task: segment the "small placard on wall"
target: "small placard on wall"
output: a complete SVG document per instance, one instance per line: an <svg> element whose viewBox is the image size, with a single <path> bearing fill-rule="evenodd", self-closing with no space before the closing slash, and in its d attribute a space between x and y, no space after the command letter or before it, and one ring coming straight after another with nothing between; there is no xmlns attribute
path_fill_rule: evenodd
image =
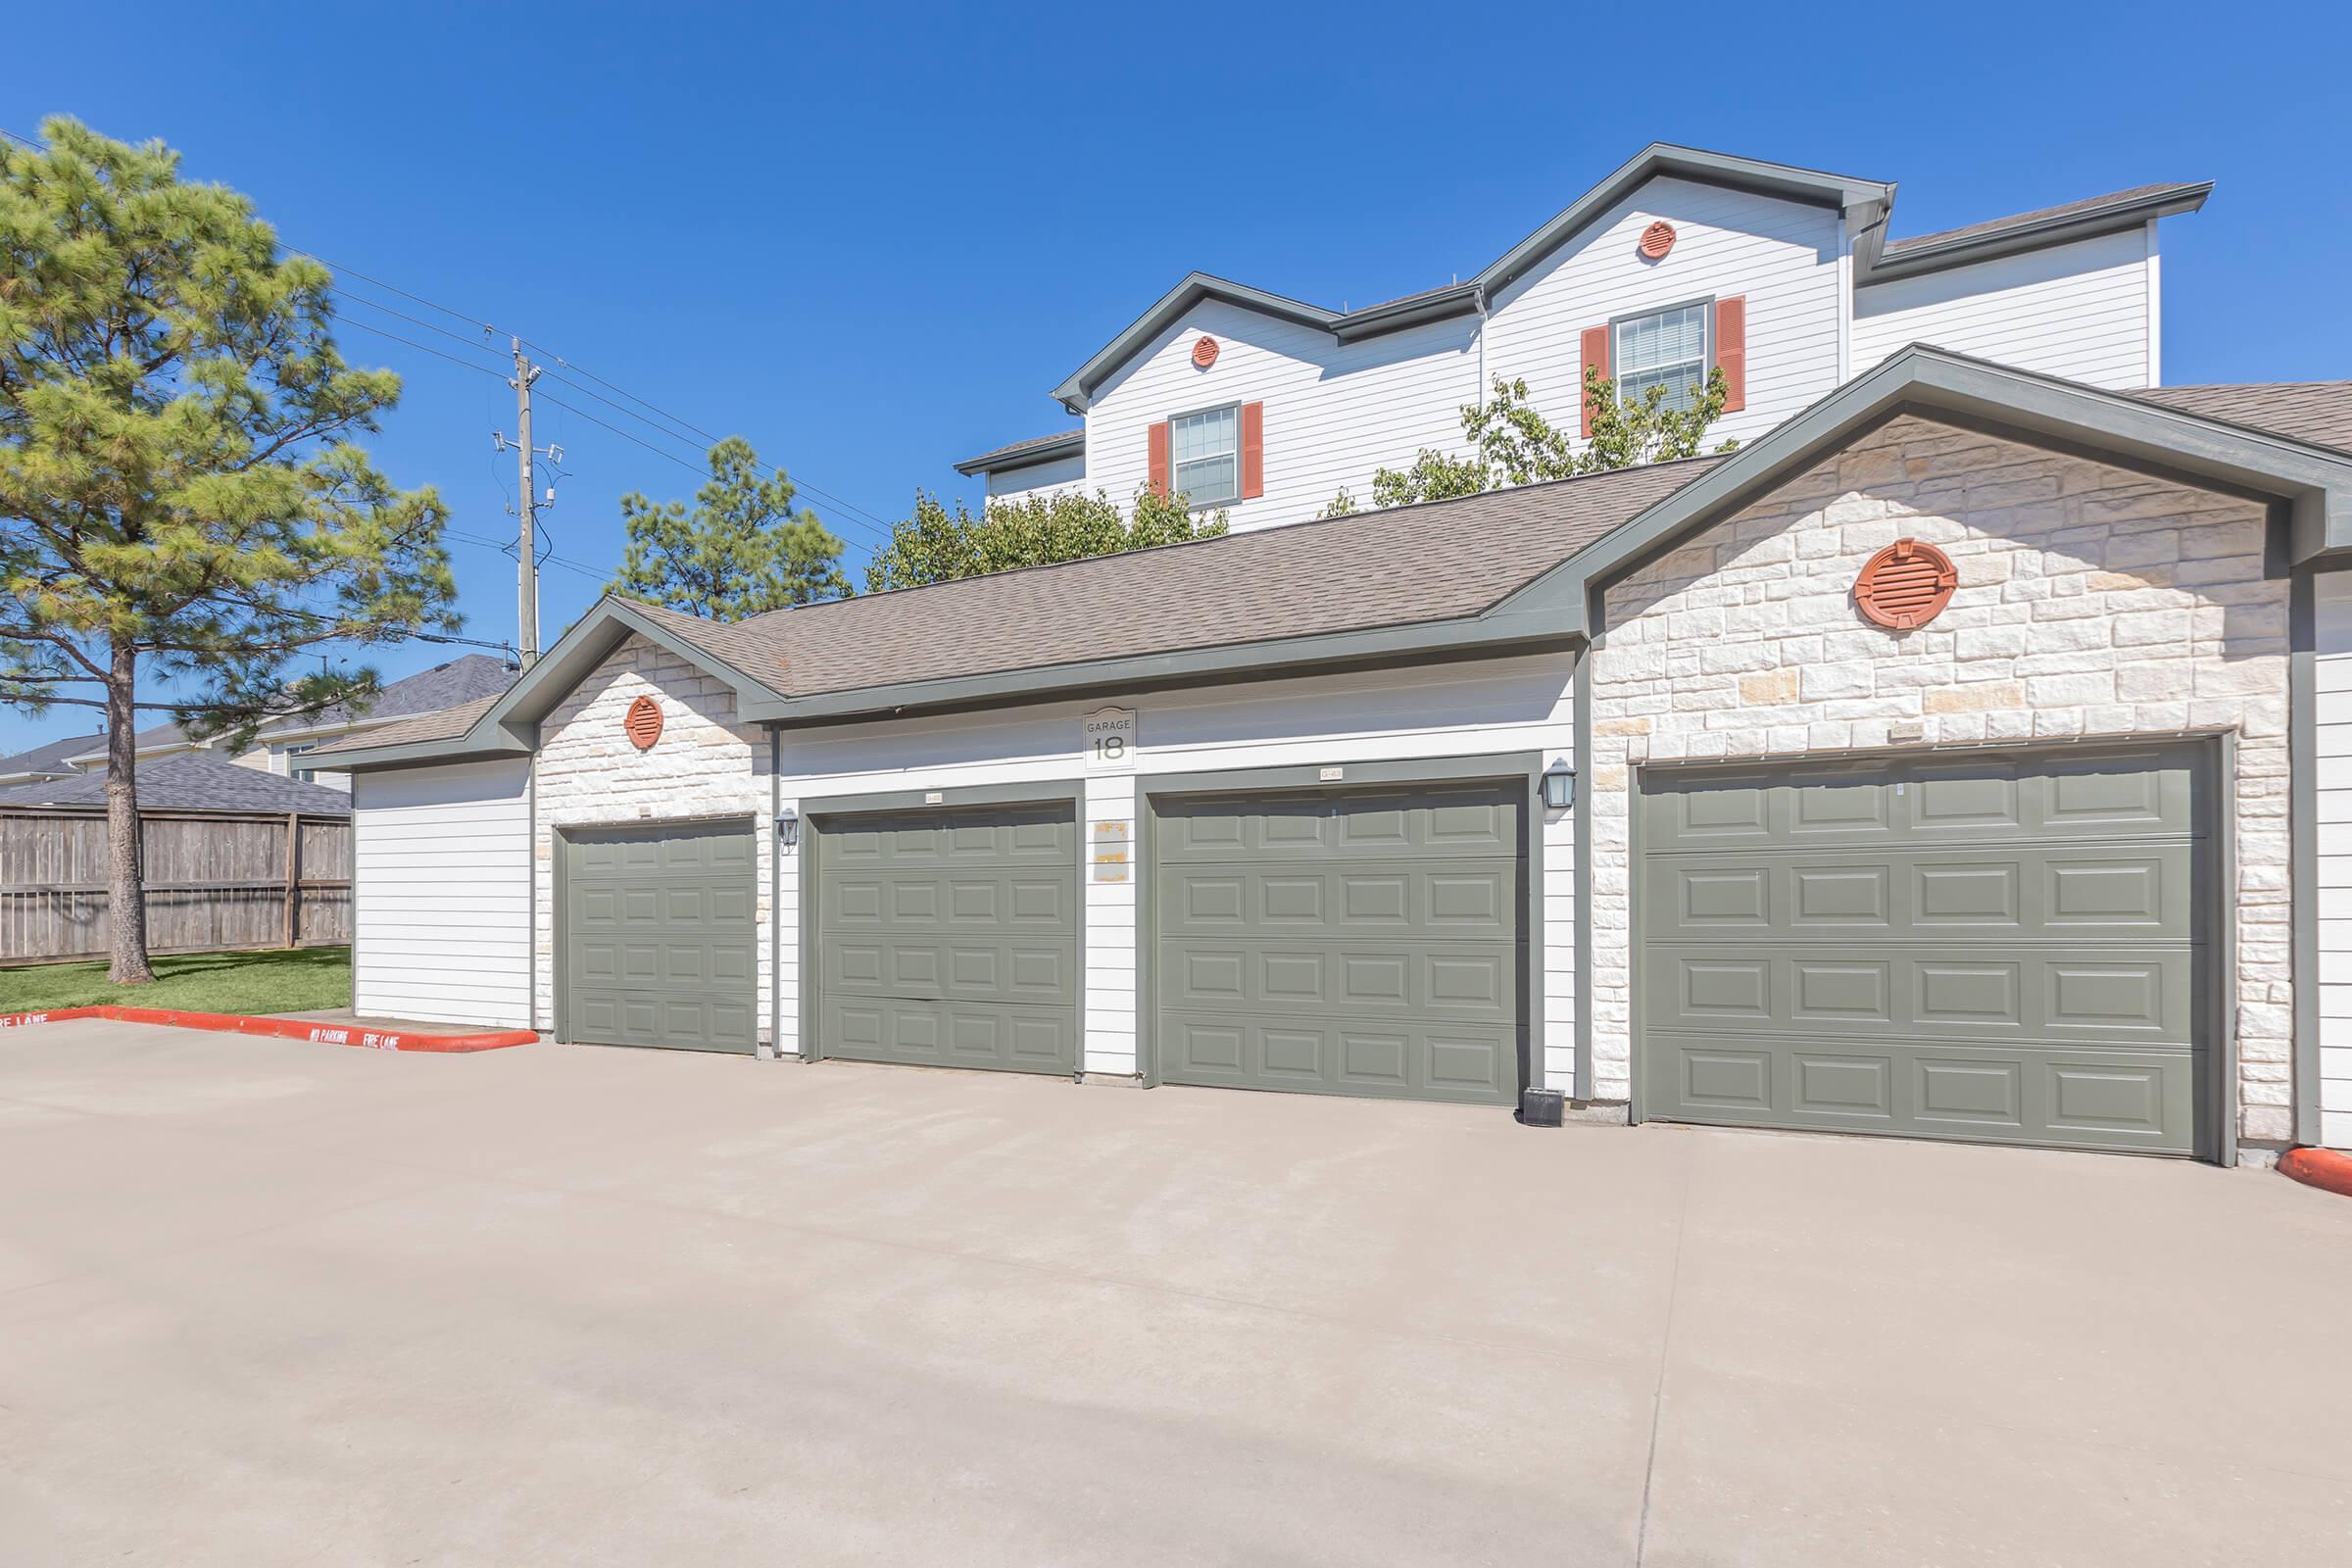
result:
<svg viewBox="0 0 2352 1568"><path fill-rule="evenodd" d="M1084 717L1082 730L1086 768L1090 771L1131 771L1135 770L1138 715L1135 710L1119 708L1105 708Z"/></svg>
<svg viewBox="0 0 2352 1568"><path fill-rule="evenodd" d="M1092 870L1093 880L1100 883L1122 883L1129 880L1130 850L1130 824L1123 821L1095 822L1093 829Z"/></svg>

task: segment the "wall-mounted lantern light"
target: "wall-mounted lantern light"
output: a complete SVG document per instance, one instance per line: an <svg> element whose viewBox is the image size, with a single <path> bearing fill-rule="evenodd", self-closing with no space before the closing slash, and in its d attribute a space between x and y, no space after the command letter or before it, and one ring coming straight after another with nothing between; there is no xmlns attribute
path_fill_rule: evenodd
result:
<svg viewBox="0 0 2352 1568"><path fill-rule="evenodd" d="M778 813L775 824L779 843L787 849L797 846L800 829L800 819L797 809L787 808Z"/></svg>
<svg viewBox="0 0 2352 1568"><path fill-rule="evenodd" d="M1542 798L1544 806L1548 810L1565 810L1574 804L1575 771L1563 763L1556 762L1541 776Z"/></svg>

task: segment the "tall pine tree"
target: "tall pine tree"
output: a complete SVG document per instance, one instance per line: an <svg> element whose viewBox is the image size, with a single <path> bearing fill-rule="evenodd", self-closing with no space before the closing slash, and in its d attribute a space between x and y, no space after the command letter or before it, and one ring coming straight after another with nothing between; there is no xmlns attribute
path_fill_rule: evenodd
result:
<svg viewBox="0 0 2352 1568"><path fill-rule="evenodd" d="M104 712L113 981L149 981L132 741L141 710L172 710L194 735L243 737L265 722L370 696L375 675L364 667L290 672L305 653L376 645L459 625L436 495L396 489L353 441L398 401L395 374L348 367L334 347L329 272L312 258L281 253L272 230L235 191L181 179L178 155L161 143L127 146L63 118L48 121L39 150L0 145L0 702L36 711L61 703ZM181 701L140 702L142 679L173 682Z"/></svg>

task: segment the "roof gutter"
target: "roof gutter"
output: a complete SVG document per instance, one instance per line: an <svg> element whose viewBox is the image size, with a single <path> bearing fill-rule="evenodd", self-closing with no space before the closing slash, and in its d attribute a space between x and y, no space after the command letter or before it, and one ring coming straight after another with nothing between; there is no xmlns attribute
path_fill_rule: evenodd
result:
<svg viewBox="0 0 2352 1568"><path fill-rule="evenodd" d="M2153 220L2199 211L2214 188L2211 180L2177 186L2090 208L2050 215L2011 225L1918 242L1898 242L1890 252L1881 243L1873 243L1866 258L1861 244L1856 244L1857 285L1887 282L2022 253L2135 229Z"/></svg>

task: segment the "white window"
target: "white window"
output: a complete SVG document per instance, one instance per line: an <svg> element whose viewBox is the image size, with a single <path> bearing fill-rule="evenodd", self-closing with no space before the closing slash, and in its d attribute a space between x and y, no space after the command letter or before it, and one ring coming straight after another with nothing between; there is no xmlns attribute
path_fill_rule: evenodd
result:
<svg viewBox="0 0 2352 1568"><path fill-rule="evenodd" d="M295 765L292 760L296 756L314 751L322 743L313 742L287 745L284 754L288 760L287 776L304 781L314 781L315 769Z"/></svg>
<svg viewBox="0 0 2352 1568"><path fill-rule="evenodd" d="M1238 499L1238 407L1230 406L1220 409L1178 416L1170 419L1171 489L1186 496L1194 508L1224 504Z"/></svg>
<svg viewBox="0 0 2352 1568"><path fill-rule="evenodd" d="M1620 403L1640 402L1652 386L1665 386L1664 408L1686 410L1702 394L1708 371L1707 306L1703 301L1615 321L1612 365Z"/></svg>

